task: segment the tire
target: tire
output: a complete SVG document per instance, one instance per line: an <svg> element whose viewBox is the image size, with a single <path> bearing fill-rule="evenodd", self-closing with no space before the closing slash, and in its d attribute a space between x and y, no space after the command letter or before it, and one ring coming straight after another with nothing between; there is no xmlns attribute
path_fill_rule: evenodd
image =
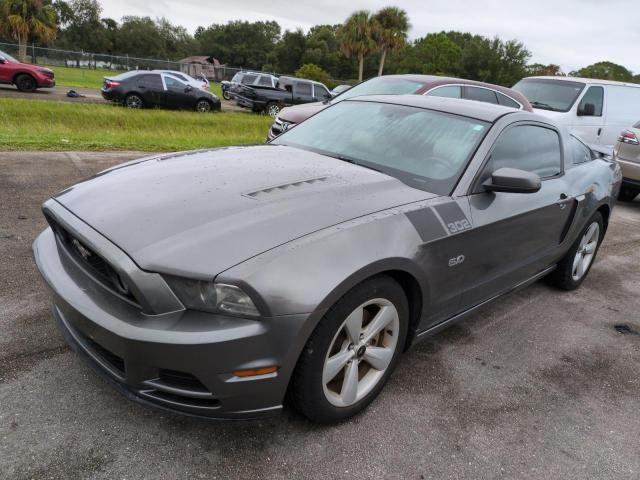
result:
<svg viewBox="0 0 640 480"><path fill-rule="evenodd" d="M31 75L25 74L21 74L16 77L15 82L16 87L21 91L26 92L34 92L37 88L37 83L35 79Z"/></svg>
<svg viewBox="0 0 640 480"><path fill-rule="evenodd" d="M576 289L581 285L587 276L595 260L600 245L604 237L604 224L602 215L597 211L587 223L574 243L565 256L558 264L556 269L547 278L548 283L557 287L568 291Z"/></svg>
<svg viewBox="0 0 640 480"><path fill-rule="evenodd" d="M270 116L275 119L279 113L281 109L280 105L276 102L270 102L266 105L265 110L265 112Z"/></svg>
<svg viewBox="0 0 640 480"><path fill-rule="evenodd" d="M620 201L627 202L633 202L639 192L637 190L630 188L626 187L622 187L619 193L618 198Z"/></svg>
<svg viewBox="0 0 640 480"><path fill-rule="evenodd" d="M196 111L202 113L207 113L211 111L212 109L212 104L208 100L202 99L197 101L195 108Z"/></svg>
<svg viewBox="0 0 640 480"><path fill-rule="evenodd" d="M328 310L311 335L298 361L292 379L290 391L294 406L309 420L319 423L333 423L343 421L364 410L381 391L397 363L406 339L409 315L408 301L402 287L390 277L382 275L370 279L353 288Z"/></svg>
<svg viewBox="0 0 640 480"><path fill-rule="evenodd" d="M229 94L227 89L223 89L222 92L223 98L227 100L231 100L231 98L230 94Z"/></svg>
<svg viewBox="0 0 640 480"><path fill-rule="evenodd" d="M143 100L141 96L137 94L130 94L126 96L124 103L127 108L135 109L139 109L143 108L144 104Z"/></svg>

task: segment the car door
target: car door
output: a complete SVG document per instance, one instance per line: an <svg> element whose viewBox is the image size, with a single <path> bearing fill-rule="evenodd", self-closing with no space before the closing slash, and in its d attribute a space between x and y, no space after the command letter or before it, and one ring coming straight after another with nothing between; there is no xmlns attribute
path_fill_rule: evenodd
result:
<svg viewBox="0 0 640 480"><path fill-rule="evenodd" d="M473 226L454 239L458 244L456 250L465 258L459 269L459 287L464 292L461 303L467 309L510 289L542 272L553 264L557 259L561 244L575 210L576 200L569 195L571 191L564 175L562 142L558 131L546 124L530 123L517 123L506 128L496 140L467 197ZM491 176L492 172L504 167L520 169L538 174L541 179L541 189L534 193L489 192L482 186Z"/></svg>
<svg viewBox="0 0 640 480"><path fill-rule="evenodd" d="M193 87L173 76L172 75L164 74L163 79L166 90L166 106L177 108L192 108L195 104L195 98L192 93Z"/></svg>
<svg viewBox="0 0 640 480"><path fill-rule="evenodd" d="M329 91L323 86L319 84L313 84L313 101L325 101L331 98L332 97Z"/></svg>
<svg viewBox="0 0 640 480"><path fill-rule="evenodd" d="M595 85L591 85L585 91L577 106L572 131L588 143L597 144L601 143L601 138L604 122L604 118L605 90L603 86Z"/></svg>
<svg viewBox="0 0 640 480"><path fill-rule="evenodd" d="M159 105L163 103L164 99L164 86L160 74L150 74L139 75L134 79L134 83L139 93L141 94L146 105Z"/></svg>
<svg viewBox="0 0 640 480"><path fill-rule="evenodd" d="M9 82L11 81L11 77L9 65L8 61L0 54L0 82Z"/></svg>
<svg viewBox="0 0 640 480"><path fill-rule="evenodd" d="M312 83L308 82L301 81L297 81L293 83L292 93L293 91L293 104L300 104L309 103L313 101Z"/></svg>

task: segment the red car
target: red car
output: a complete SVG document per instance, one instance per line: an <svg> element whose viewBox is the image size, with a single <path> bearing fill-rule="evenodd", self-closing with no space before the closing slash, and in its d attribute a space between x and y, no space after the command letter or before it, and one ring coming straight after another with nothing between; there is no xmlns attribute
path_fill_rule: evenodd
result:
<svg viewBox="0 0 640 480"><path fill-rule="evenodd" d="M4 52L0 51L0 84L12 84L22 91L29 92L34 91L38 88L50 88L55 86L54 72L50 69L30 64L20 62Z"/></svg>

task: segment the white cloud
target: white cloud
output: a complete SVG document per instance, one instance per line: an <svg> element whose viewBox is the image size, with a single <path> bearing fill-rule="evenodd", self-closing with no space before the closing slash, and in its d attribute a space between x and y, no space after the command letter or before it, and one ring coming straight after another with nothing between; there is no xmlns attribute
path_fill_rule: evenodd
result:
<svg viewBox="0 0 640 480"><path fill-rule="evenodd" d="M340 23L355 9L367 9L373 11L390 4L405 8L412 22L411 38L418 38L428 33L444 30L458 30L506 39L515 38L523 42L532 53L532 62L559 64L566 72L602 60L609 60L623 65L640 74L640 56L628 54L634 51L640 42L640 28L627 0L539 0L533 1L513 0L386 0L353 0L349 1L327 0L249 0L223 1L183 0L179 2L139 0L103 0L104 15L118 19L126 15L144 15L154 17L164 17L193 31L199 25L207 26L213 23L225 23L230 20L276 20L283 28L292 29L300 27L306 30L316 24L327 23L331 24Z"/></svg>

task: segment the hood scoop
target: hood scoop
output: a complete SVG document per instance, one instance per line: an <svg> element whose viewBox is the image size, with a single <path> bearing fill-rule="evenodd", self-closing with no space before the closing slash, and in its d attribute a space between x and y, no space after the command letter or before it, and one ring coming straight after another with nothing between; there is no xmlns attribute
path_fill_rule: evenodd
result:
<svg viewBox="0 0 640 480"><path fill-rule="evenodd" d="M304 187L308 187L318 183L326 182L329 178L328 176L311 178L277 185L253 191L242 194L243 196L254 199L261 199L274 194L288 192L286 191L298 190Z"/></svg>

